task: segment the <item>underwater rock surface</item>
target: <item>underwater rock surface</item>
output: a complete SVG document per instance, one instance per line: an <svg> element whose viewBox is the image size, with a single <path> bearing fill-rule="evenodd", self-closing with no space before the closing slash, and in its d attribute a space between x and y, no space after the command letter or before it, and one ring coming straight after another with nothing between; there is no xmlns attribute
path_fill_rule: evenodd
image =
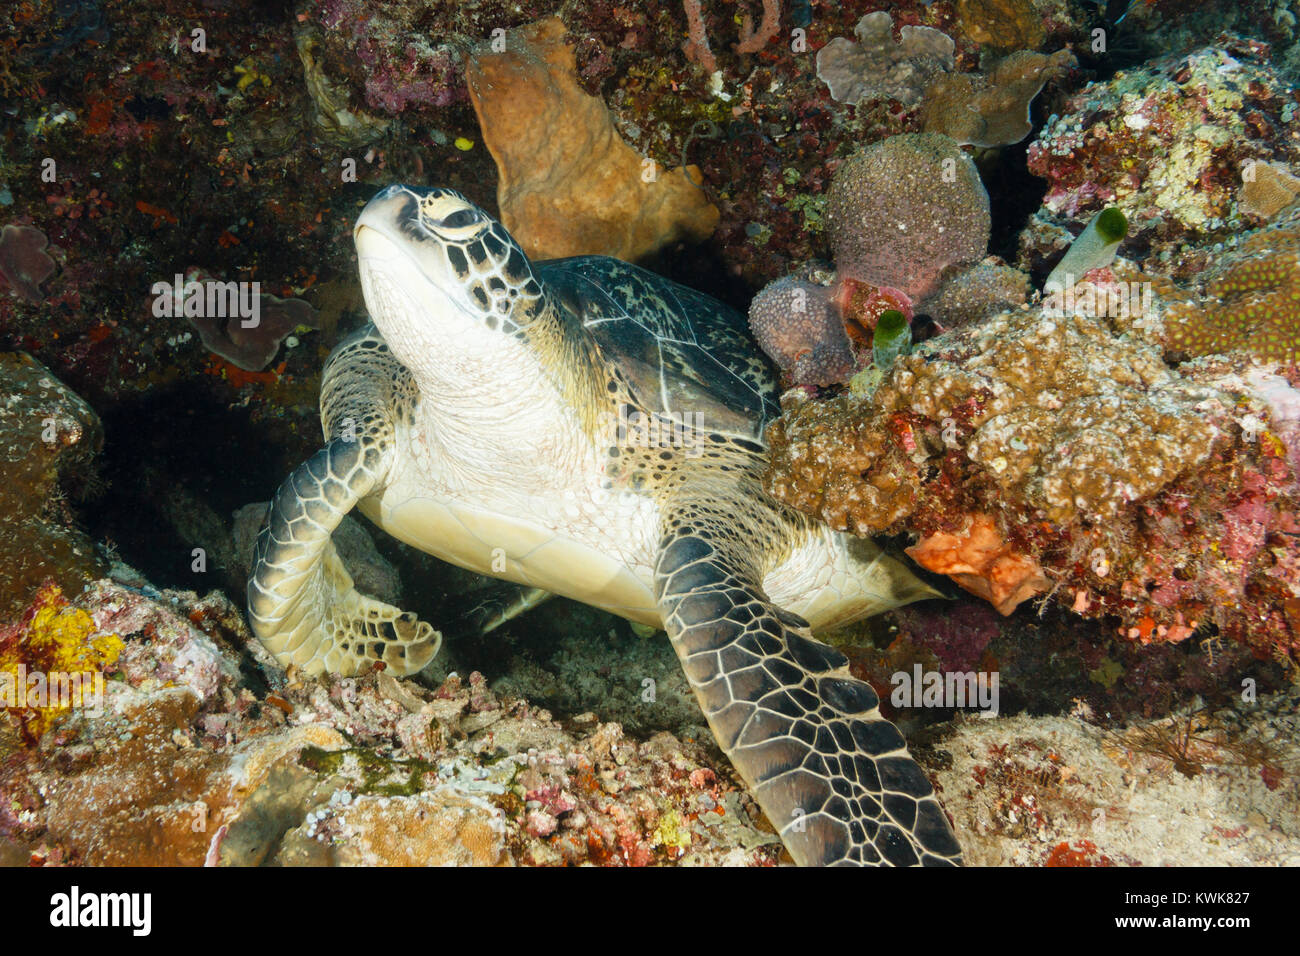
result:
<svg viewBox="0 0 1300 956"><path fill-rule="evenodd" d="M75 593L84 582L102 573L103 565L90 538L77 525L69 510L69 496L88 492L95 482L95 455L103 443L102 425L91 407L29 354L0 352L0 500L0 614L13 615L28 604L41 584L51 580Z"/></svg>
<svg viewBox="0 0 1300 956"><path fill-rule="evenodd" d="M1141 642L1186 640L1205 621L1264 656L1294 660L1300 649L1296 530L1297 477L1287 445L1256 439L1290 427L1286 417L1274 418L1270 404L1243 375L1247 362L1171 371L1158 348L1077 309L1067 312L1044 308L1011 313L933 340L893 364L882 384L867 397L848 392L820 401L789 393L784 414L768 432L774 450L765 486L775 497L840 529L866 534L910 532L922 537L914 558L939 572L975 576L964 583L1004 611L1050 585L1042 570L1051 571L1055 598L1083 616L1119 615L1121 632Z"/></svg>
<svg viewBox="0 0 1300 956"><path fill-rule="evenodd" d="M718 754L663 732L641 741L626 738L620 726L586 712L562 723L519 698L498 698L478 672L430 687L376 673L354 679L303 680L279 671L251 639L238 609L220 596L167 591L154 597L103 579L77 599L93 633L111 633L126 649L110 670L101 715L73 710L36 742L22 742L7 723L0 727L0 833L9 853L30 852L33 862L96 865L546 865L592 863L604 865L771 865L781 845Z"/></svg>
<svg viewBox="0 0 1300 956"><path fill-rule="evenodd" d="M40 865L770 865L780 861L780 843L720 755L709 746L661 732L642 740L629 739L618 724L585 712L563 721L521 699L497 696L478 672L429 686L376 673L357 678L313 680L283 674L251 642L239 610L218 594L164 591L153 597L104 578L71 605L87 618L87 636L112 634L124 650L107 672L102 712L65 712L35 741L22 741L7 722L0 728L0 862ZM967 719L929 739L917 756L949 797L969 861L988 865L1162 865L1300 861L1295 695L1277 695L1252 706L1134 721L1124 729L1098 729L1083 710L1070 717Z"/></svg>

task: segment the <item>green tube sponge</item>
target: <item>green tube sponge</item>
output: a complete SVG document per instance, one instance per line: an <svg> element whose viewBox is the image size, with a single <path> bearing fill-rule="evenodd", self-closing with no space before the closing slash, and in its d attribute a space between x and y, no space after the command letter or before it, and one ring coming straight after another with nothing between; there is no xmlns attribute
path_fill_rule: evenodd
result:
<svg viewBox="0 0 1300 956"><path fill-rule="evenodd" d="M875 328L872 341L873 360L875 365L882 370L887 369L898 356L908 354L911 350L912 340L911 329L906 319L900 311L891 309L881 313Z"/></svg>
<svg viewBox="0 0 1300 956"><path fill-rule="evenodd" d="M1098 213L1084 230L1073 242L1062 259L1047 278L1045 289L1073 286L1086 272L1109 265L1114 258L1118 247L1127 234L1128 223L1123 213L1117 207L1108 207Z"/></svg>

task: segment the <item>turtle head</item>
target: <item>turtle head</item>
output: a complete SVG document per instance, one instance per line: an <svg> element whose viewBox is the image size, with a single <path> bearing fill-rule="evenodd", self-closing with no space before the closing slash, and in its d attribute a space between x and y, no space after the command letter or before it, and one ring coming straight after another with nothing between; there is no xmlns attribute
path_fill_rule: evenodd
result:
<svg viewBox="0 0 1300 956"><path fill-rule="evenodd" d="M492 349L499 333L514 334L530 324L544 294L522 249L501 224L457 192L451 189L393 185L378 193L364 208L353 229L364 294L371 316L399 358L405 361L455 343L458 347Z"/></svg>

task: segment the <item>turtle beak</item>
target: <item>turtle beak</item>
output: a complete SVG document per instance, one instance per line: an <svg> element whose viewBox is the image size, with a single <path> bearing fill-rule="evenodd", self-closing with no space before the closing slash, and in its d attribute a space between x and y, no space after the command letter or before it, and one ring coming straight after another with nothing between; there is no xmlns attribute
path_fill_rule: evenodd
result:
<svg viewBox="0 0 1300 956"><path fill-rule="evenodd" d="M393 185L384 189L367 204L358 218L354 227L354 242L358 239L364 230L371 229L393 240L402 235L419 222L419 197L407 187L400 185Z"/></svg>
<svg viewBox="0 0 1300 956"><path fill-rule="evenodd" d="M433 202L441 201L440 197L428 195L449 192L394 184L382 190L363 209L354 226L354 243L363 268L377 268L398 274L407 274L406 270L413 268L431 286L444 288L453 277L449 275L444 242L428 228L423 209ZM409 281L415 281L415 274L409 274Z"/></svg>

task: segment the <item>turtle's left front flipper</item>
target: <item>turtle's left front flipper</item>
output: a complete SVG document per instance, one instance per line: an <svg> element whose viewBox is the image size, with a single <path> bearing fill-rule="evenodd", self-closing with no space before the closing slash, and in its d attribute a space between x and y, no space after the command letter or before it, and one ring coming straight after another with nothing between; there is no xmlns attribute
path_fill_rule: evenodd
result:
<svg viewBox="0 0 1300 956"><path fill-rule="evenodd" d="M843 654L814 640L805 621L773 605L762 591L759 568L734 532L734 517L716 513L708 502L684 503L667 510L655 575L656 595L668 634L717 741L747 783L795 861L802 865L855 864L960 864L960 848L925 774L909 755L902 734L879 713L877 696L870 686L851 677Z"/></svg>
<svg viewBox="0 0 1300 956"><path fill-rule="evenodd" d="M354 439L336 438L299 468L278 488L256 543L247 590L249 623L252 631L283 666L296 665L311 675L326 671L347 676L370 664L382 662L396 675L412 674L430 661L440 648L441 635L413 614L358 592L331 540L331 534L348 512L375 487L379 449Z"/></svg>
<svg viewBox="0 0 1300 956"><path fill-rule="evenodd" d="M438 652L442 635L414 614L358 592L330 537L344 516L364 499L381 491L395 450L395 421L409 408L413 386L408 372L393 356L372 326L365 326L341 342L325 366L321 388L322 420L329 443L294 471L278 489L256 543L247 590L250 629L283 666L295 665L311 675L325 671L347 676L381 662L395 675L407 675L422 669Z"/></svg>

